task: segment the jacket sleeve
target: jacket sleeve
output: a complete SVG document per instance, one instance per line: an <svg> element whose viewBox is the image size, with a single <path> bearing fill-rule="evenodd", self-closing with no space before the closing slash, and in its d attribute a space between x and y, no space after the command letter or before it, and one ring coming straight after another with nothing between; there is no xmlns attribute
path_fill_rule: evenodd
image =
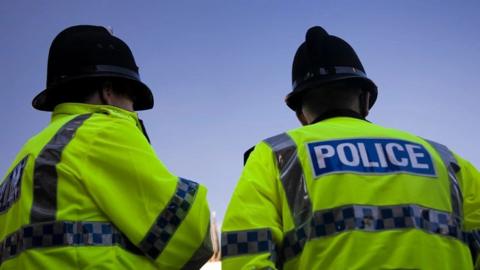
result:
<svg viewBox="0 0 480 270"><path fill-rule="evenodd" d="M167 169L157 157L147 140L135 124L124 119L112 119L104 126L100 127L87 153L81 178L94 201L110 221L136 246L161 269L179 269L183 266L187 269L199 269L212 255L209 229L210 223L210 214L206 198L206 189L198 183L177 177L171 173Z"/></svg>
<svg viewBox="0 0 480 270"><path fill-rule="evenodd" d="M222 269L228 270L249 269L276 269L276 251L283 238L282 233L281 200L278 190L278 173L271 149L262 141L255 148L248 159L227 209L222 228Z"/></svg>
<svg viewBox="0 0 480 270"><path fill-rule="evenodd" d="M464 160L457 156L456 157L461 167L459 174L461 182L464 201L463 203L464 215L464 230L468 233L470 245L475 264L475 269L480 269L480 196L480 172L469 162Z"/></svg>

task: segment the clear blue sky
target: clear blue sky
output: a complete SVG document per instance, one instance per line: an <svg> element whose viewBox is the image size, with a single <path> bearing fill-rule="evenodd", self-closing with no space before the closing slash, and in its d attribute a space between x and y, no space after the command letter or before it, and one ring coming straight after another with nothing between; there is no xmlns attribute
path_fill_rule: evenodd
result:
<svg viewBox="0 0 480 270"><path fill-rule="evenodd" d="M277 1L271 0L201 1L115 1L3 0L0 4L0 80L2 84L0 103L2 130L0 134L0 172L4 174L22 143L49 123L49 113L35 111L30 104L34 95L44 88L48 50L52 40L61 29L77 24L91 24L111 26L115 34L128 43L134 53L143 81L153 89L156 103L154 110L140 113L147 126L153 145L162 161L177 175L199 181L208 187L211 207L221 220L242 168L243 151L265 138L298 126L295 116L284 104L283 98L291 89L291 62L296 49L304 39L305 31L313 25L323 26L329 33L342 37L354 47L369 75L379 86L379 98L369 117L371 121L386 126L401 129L444 143L480 168L479 124L480 110L480 78L478 74L480 59L480 1L341 1Z"/></svg>

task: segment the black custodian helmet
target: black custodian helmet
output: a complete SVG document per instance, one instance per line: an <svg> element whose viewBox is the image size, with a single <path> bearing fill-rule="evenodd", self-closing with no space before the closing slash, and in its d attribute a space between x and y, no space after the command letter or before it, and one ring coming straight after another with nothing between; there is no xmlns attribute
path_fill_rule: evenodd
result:
<svg viewBox="0 0 480 270"><path fill-rule="evenodd" d="M309 90L335 82L342 81L350 83L363 89L370 92L370 101L369 106L372 107L376 100L377 96L377 87L366 75L365 71L358 57L352 47L346 42L340 38L328 34L322 27L316 26L309 29L306 34L306 40L301 44L296 53L293 61L292 72L292 85L293 91L287 95L285 100L288 106L293 110L297 110L301 107L302 95Z"/></svg>
<svg viewBox="0 0 480 270"><path fill-rule="evenodd" d="M120 39L112 35L109 30L101 26L85 25L76 25L68 28L59 33L52 42L49 53L47 74L46 89L44 90L33 99L32 104L35 109L46 111L53 111L54 107L58 104L57 96L59 92L69 91L68 84L80 80L90 78L115 78L128 81L133 88L132 92L135 101L134 106L134 110L142 110L151 109L154 105L152 92L145 84L141 82L137 66L131 51L127 44Z"/></svg>

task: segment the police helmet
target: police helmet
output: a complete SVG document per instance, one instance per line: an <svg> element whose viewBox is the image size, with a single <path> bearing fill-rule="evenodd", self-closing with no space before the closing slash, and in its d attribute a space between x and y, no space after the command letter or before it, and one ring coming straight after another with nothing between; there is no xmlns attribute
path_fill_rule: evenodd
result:
<svg viewBox="0 0 480 270"><path fill-rule="evenodd" d="M291 109L296 111L301 107L302 97L307 91L339 81L347 82L351 85L357 86L366 91L370 91L370 99L369 106L372 107L376 100L377 96L377 86L367 77L360 60L351 46L341 38L328 34L322 27L316 26L309 29L306 34L306 40L299 47L294 57L292 69L292 85L293 91L288 94L285 99L286 103Z"/></svg>
<svg viewBox="0 0 480 270"><path fill-rule="evenodd" d="M134 97L134 110L142 110L151 109L154 103L152 92L145 84L141 82L137 66L131 51L127 44L120 39L112 35L109 30L101 26L85 25L76 25L68 28L59 33L52 42L49 53L47 73L46 88L33 99L32 104L35 109L46 111L52 111L59 102L57 97L59 93L68 94L68 84L81 80L95 78L110 78L118 80L124 80L132 86L132 94Z"/></svg>

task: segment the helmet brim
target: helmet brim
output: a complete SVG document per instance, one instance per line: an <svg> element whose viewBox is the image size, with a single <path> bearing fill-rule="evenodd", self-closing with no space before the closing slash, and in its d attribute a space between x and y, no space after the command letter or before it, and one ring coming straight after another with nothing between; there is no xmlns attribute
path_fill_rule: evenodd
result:
<svg viewBox="0 0 480 270"><path fill-rule="evenodd" d="M291 92L286 96L285 101L288 107L294 111L296 111L301 108L302 102L302 98L304 94L321 86L326 86L333 83L341 81L343 82L352 83L353 85L357 85L362 89L370 93L369 109L373 106L376 101L378 93L377 87L374 82L366 77L361 77L357 75L339 75L332 75L322 80L315 80L310 82L306 82L298 86Z"/></svg>
<svg viewBox="0 0 480 270"><path fill-rule="evenodd" d="M154 104L154 100L152 92L148 86L135 78L130 78L124 75L112 73L113 74L87 74L68 78L60 83L48 87L39 93L32 101L32 106L36 109L42 111L53 111L55 107L59 104L57 97L63 87L64 88L68 84L81 80L89 78L120 78L128 81L135 89L134 93L135 95L134 111L147 110L153 108Z"/></svg>

